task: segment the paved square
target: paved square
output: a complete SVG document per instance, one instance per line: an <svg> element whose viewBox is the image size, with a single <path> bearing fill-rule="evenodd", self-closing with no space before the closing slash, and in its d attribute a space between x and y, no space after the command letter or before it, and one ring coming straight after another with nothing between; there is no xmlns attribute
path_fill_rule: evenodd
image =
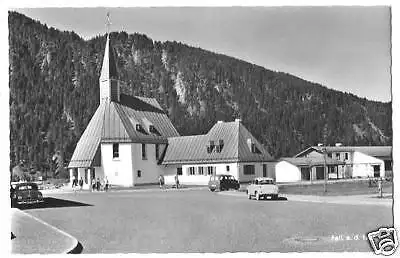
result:
<svg viewBox="0 0 400 258"><path fill-rule="evenodd" d="M83 246L83 253L116 253L201 252L267 252L320 251L371 251L367 240L363 236L381 226L393 225L392 208L382 206L324 204L290 201L252 201L236 196L223 195L203 190L187 191L114 192L104 193L83 193L55 195L55 198L74 201L78 205L58 206L39 209L30 209L25 211L74 236Z"/></svg>

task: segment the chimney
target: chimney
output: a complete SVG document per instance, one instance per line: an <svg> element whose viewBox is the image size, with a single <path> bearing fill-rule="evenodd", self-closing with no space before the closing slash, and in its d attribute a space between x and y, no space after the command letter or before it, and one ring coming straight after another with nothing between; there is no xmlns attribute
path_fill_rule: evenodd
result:
<svg viewBox="0 0 400 258"><path fill-rule="evenodd" d="M324 146L324 144L320 143L318 143L317 146L320 147Z"/></svg>

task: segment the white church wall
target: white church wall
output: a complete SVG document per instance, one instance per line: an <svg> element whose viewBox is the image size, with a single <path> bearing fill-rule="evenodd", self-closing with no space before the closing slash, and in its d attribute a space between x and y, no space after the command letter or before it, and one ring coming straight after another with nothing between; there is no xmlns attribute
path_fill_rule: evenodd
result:
<svg viewBox="0 0 400 258"><path fill-rule="evenodd" d="M146 159L142 158L142 143L134 143L131 150L132 164L132 168L133 174L134 184L141 184L158 183L158 178L160 174L164 174L163 166L159 165L156 157L156 152L155 154L156 149L155 144L146 144ZM140 169L140 178L138 172ZM160 155L161 157L161 150Z"/></svg>
<svg viewBox="0 0 400 258"><path fill-rule="evenodd" d="M102 143L101 146L102 162L103 170L99 168L95 168L96 178L102 176L108 178L110 184L114 185L127 186L133 186L132 169L131 144L127 143L119 143L119 158L113 158L113 143Z"/></svg>

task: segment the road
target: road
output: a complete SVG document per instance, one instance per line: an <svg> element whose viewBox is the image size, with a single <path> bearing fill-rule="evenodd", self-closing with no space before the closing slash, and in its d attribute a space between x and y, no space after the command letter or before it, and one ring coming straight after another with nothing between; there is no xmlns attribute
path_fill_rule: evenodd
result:
<svg viewBox="0 0 400 258"><path fill-rule="evenodd" d="M364 235L380 226L389 226L393 224L392 211L390 207L361 205L325 204L290 201L257 201L235 196L223 195L202 190L193 191L143 192L132 192L86 193L54 195L46 207L38 209L29 209L25 211L62 230L75 237L83 246L83 253L155 253L178 252L256 252L346 251L363 251L370 252L370 247Z"/></svg>

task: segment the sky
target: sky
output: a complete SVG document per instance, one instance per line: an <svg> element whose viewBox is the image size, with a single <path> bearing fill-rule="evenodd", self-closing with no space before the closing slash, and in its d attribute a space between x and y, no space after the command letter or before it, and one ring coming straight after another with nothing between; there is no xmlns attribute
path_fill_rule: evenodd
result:
<svg viewBox="0 0 400 258"><path fill-rule="evenodd" d="M286 72L340 91L347 92L372 100L391 101L390 11L389 7L380 6L360 7L254 7L160 7L110 8L45 8L13 9L56 29L73 31L85 39L105 33L106 12L110 11L111 23L111 31L125 31L130 34L136 32L145 34L154 40L162 41L173 40L204 49L238 58L264 67L271 70Z"/></svg>

